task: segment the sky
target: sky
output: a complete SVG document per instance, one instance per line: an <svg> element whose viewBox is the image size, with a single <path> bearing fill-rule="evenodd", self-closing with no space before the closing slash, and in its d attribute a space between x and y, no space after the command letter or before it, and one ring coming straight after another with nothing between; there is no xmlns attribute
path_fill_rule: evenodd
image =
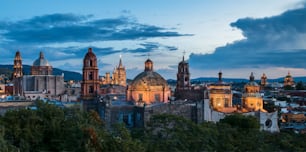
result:
<svg viewBox="0 0 306 152"><path fill-rule="evenodd" d="M306 0L202 0L156 0L152 1L136 0L127 1L123 0L93 0L89 1L79 0L46 0L42 1L34 0L21 1L17 0L1 1L0 26L0 64L12 64L16 51L20 51L24 64L32 65L39 56L40 51L44 52L45 57L53 67L78 72L82 72L82 61L89 47L93 48L98 60L100 76L111 71L118 65L120 56L127 71L127 78L133 79L136 75L144 70L144 63L148 57L154 62L154 70L167 79L176 79L177 67L183 56L189 62L191 78L204 77L217 77L217 72L222 71L224 77L231 78L248 78L252 71L258 80L264 72L268 78L275 78L284 77L289 71L292 76L306 76Z"/></svg>

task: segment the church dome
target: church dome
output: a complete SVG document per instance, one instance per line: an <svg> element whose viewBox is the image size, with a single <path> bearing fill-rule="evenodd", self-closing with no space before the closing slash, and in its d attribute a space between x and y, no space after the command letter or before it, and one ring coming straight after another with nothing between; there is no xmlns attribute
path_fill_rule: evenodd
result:
<svg viewBox="0 0 306 152"><path fill-rule="evenodd" d="M33 66L50 66L50 65L46 59L45 60L43 52L40 52L40 57L33 62Z"/></svg>
<svg viewBox="0 0 306 152"><path fill-rule="evenodd" d="M151 71L144 71L135 77L130 86L131 88L139 90L146 89L147 89L151 86L164 86L164 87L168 86L167 81L159 74L155 72Z"/></svg>
<svg viewBox="0 0 306 152"><path fill-rule="evenodd" d="M170 88L167 83L167 82L161 75L156 72L153 71L153 63L149 58L145 63L145 68L143 72L137 75L128 87L127 92L127 101L133 101L137 104L138 104L142 105L143 103L147 104L151 104L157 102L168 102L171 92Z"/></svg>
<svg viewBox="0 0 306 152"><path fill-rule="evenodd" d="M149 89L151 87L156 86L160 86L164 87L168 86L167 82L161 75L156 72L153 71L153 62L149 59L147 59L145 63L145 68L144 72L141 73L137 75L131 83L130 87L137 90L139 89L141 90L145 89Z"/></svg>

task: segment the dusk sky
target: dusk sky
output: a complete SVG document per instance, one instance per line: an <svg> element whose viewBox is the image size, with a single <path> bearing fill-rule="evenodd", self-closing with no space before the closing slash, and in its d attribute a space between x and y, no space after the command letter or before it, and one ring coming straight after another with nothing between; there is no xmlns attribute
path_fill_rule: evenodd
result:
<svg viewBox="0 0 306 152"><path fill-rule="evenodd" d="M40 50L44 52L46 58L53 67L72 71L81 72L83 57L91 46L99 61L99 72L101 76L108 72L112 72L119 61L119 56L122 55L122 61L127 70L127 78L133 78L144 69L144 63L148 56L154 63L154 70L160 73L163 77L176 79L177 65L182 60L183 52L186 52L185 57L189 62L191 77L217 77L217 73L222 70L224 77L239 78L248 78L253 71L257 80L264 73L270 78L284 77L289 71L294 76L306 76L306 1L298 0L190 0L128 0L93 0L89 1L81 0L28 0L24 1L14 0L1 1L0 26L0 64L13 64L15 52L19 50L23 59L23 64L31 65L38 58Z"/></svg>

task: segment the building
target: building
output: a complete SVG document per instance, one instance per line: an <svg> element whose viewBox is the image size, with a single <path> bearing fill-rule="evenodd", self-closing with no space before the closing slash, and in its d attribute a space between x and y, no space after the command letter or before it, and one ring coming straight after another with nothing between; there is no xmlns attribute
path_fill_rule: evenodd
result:
<svg viewBox="0 0 306 152"><path fill-rule="evenodd" d="M233 93L232 95L231 85L222 81L222 74L221 70L218 74L219 78L218 77L218 82L211 84L208 87L209 98L211 106L214 110L224 112L233 112L235 109L232 108L232 101Z"/></svg>
<svg viewBox="0 0 306 152"><path fill-rule="evenodd" d="M291 75L289 71L287 75L284 79L284 87L288 86L293 87L295 87L295 83L292 76Z"/></svg>
<svg viewBox="0 0 306 152"><path fill-rule="evenodd" d="M61 76L51 75L24 75L22 81L23 89L22 87L24 96L28 99L34 100L38 98L42 99L43 98L47 98L51 99L56 98L60 98L60 94L61 95L65 92L64 81L64 77L60 75Z"/></svg>
<svg viewBox="0 0 306 152"><path fill-rule="evenodd" d="M185 62L184 55L183 58L181 62L180 61L178 65L177 80L176 87L174 92L175 100L189 100L198 101L203 99L204 97L203 93L205 88L202 86L191 86L190 79L189 64L186 60Z"/></svg>
<svg viewBox="0 0 306 152"><path fill-rule="evenodd" d="M179 62L177 76L176 94L183 92L185 90L191 90L190 77L189 68L189 64L184 59L184 55L183 58L181 62Z"/></svg>
<svg viewBox="0 0 306 152"><path fill-rule="evenodd" d="M247 110L248 111L261 111L265 112L265 110L263 108L263 100L260 93L260 87L254 80L254 78L253 71L250 76L250 80L244 87L244 92L242 98L242 104L243 108Z"/></svg>
<svg viewBox="0 0 306 152"><path fill-rule="evenodd" d="M17 51L15 55L14 61L14 65L13 78L15 78L22 77L23 75L23 73L22 68L23 68L22 64L22 60L21 56L20 51Z"/></svg>
<svg viewBox="0 0 306 152"><path fill-rule="evenodd" d="M261 90L264 90L268 83L267 82L267 76L265 74L264 72L261 78L260 87Z"/></svg>
<svg viewBox="0 0 306 152"><path fill-rule="evenodd" d="M21 55L19 51L17 51L15 56L14 63L14 71L13 75L14 85L14 95L19 96L24 96L28 99L34 100L40 98L57 98L60 96L59 95L63 94L65 90L64 83L64 76L62 75L58 76L54 75L52 75L52 67L49 63L45 58L42 52L40 52L40 55L38 59L34 61L32 66L31 69L31 74L33 75L23 75L22 72L22 62Z"/></svg>
<svg viewBox="0 0 306 152"><path fill-rule="evenodd" d="M35 60L31 68L31 75L52 75L52 71L53 69L52 67L45 58L43 52L40 52L39 58Z"/></svg>
<svg viewBox="0 0 306 152"><path fill-rule="evenodd" d="M126 71L124 66L123 66L121 57L120 55L119 65L117 66L116 67L113 72L112 77L111 77L109 72L106 73L104 77L102 77L101 82L102 85L111 85L109 84L115 85L119 85L125 87L126 87Z"/></svg>
<svg viewBox="0 0 306 152"><path fill-rule="evenodd" d="M19 51L17 51L15 55L14 62L14 69L12 79L14 85L13 94L14 95L20 96L23 95L22 87L22 83L23 71L22 60L21 55Z"/></svg>
<svg viewBox="0 0 306 152"><path fill-rule="evenodd" d="M161 75L156 72L153 71L153 62L149 59L147 59L145 63L145 67L144 71L136 76L131 83L127 88L127 94L126 92L127 100L136 103L137 105L150 104L157 102L160 102L167 103L171 94L171 92L170 88L167 83L167 82Z"/></svg>
<svg viewBox="0 0 306 152"><path fill-rule="evenodd" d="M96 55L93 53L92 48L89 48L83 60L83 76L81 86L81 98L85 100L91 100L98 96L99 88L100 85L98 72L99 70L98 68Z"/></svg>

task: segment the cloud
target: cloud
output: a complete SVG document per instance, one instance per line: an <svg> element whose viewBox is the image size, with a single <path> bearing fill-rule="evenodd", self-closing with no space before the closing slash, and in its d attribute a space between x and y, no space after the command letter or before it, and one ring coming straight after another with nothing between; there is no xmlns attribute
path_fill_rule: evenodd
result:
<svg viewBox="0 0 306 152"><path fill-rule="evenodd" d="M100 41L123 40L137 40L161 37L168 37L191 36L193 34L182 34L175 31L171 28L166 28L153 25L143 24L138 22L130 17L123 17L100 19L94 19L92 15L59 14L51 14L49 15L37 16L29 19L14 21L0 21L0 37L11 43L13 42L21 44L46 44L53 43L76 42L93 42Z"/></svg>
<svg viewBox="0 0 306 152"><path fill-rule="evenodd" d="M237 41L215 49L214 53L210 54L190 54L190 66L197 69L213 69L250 68L277 67L305 68L306 64L305 60L306 56L306 45L305 41L306 37L306 8L304 7L293 10L289 10L279 15L270 17L256 19L254 18L246 18L238 19L237 21L229 24L234 28L241 30L245 39Z"/></svg>

